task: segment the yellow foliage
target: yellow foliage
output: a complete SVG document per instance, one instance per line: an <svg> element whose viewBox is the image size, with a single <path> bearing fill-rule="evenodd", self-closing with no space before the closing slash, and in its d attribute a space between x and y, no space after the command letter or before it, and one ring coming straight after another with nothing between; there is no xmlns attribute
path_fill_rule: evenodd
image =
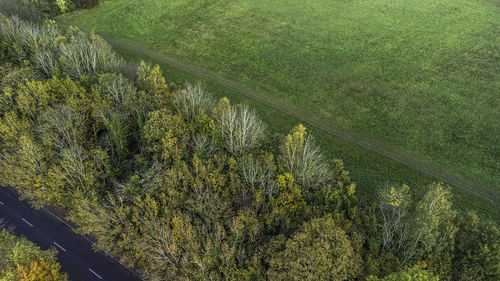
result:
<svg viewBox="0 0 500 281"><path fill-rule="evenodd" d="M299 209L303 207L304 203L302 194L300 186L295 183L293 175L290 173L285 173L282 175L278 175L277 180L277 184L280 191L280 195L274 200L274 204L278 207L278 211L283 214L289 213L293 215Z"/></svg>
<svg viewBox="0 0 500 281"><path fill-rule="evenodd" d="M292 174L287 172L282 175L278 175L277 179L277 183L280 190L280 191L284 191L291 188L294 184L294 179Z"/></svg>
<svg viewBox="0 0 500 281"><path fill-rule="evenodd" d="M305 140L306 135L307 135L306 129L301 123L293 128L291 133L285 137L285 147L286 149L290 149L295 146L297 145L300 146L296 148L301 148Z"/></svg>
<svg viewBox="0 0 500 281"><path fill-rule="evenodd" d="M29 266L25 266L20 264L16 264L17 268L17 277L19 281L65 281L68 279L63 275L59 273L60 265L56 263L55 264L44 260L43 258L39 258L41 260L32 262Z"/></svg>
<svg viewBox="0 0 500 281"><path fill-rule="evenodd" d="M226 111L230 110L231 106L229 99L226 97L224 97L220 99L217 105L213 110L214 117L222 114L222 112L226 112Z"/></svg>
<svg viewBox="0 0 500 281"><path fill-rule="evenodd" d="M356 186L353 182L352 184L348 185L346 188L348 196L353 196L355 194Z"/></svg>
<svg viewBox="0 0 500 281"><path fill-rule="evenodd" d="M137 70L137 84L140 89L147 91L155 95L158 94L168 94L168 87L164 78L161 72L159 65L156 65L152 68L147 65L142 61L140 65Z"/></svg>
<svg viewBox="0 0 500 281"><path fill-rule="evenodd" d="M409 190L409 186L408 185L404 185L400 188L391 187L388 194L387 195L389 204L394 207L398 207L405 203L407 197L406 196Z"/></svg>

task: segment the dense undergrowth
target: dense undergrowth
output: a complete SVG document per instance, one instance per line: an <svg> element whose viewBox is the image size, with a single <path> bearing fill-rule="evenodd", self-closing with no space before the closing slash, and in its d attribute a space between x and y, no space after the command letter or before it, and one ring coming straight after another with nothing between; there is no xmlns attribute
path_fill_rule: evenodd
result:
<svg viewBox="0 0 500 281"><path fill-rule="evenodd" d="M449 188L438 183L430 185L422 198L413 202L409 186L388 186L380 191L377 200L363 201L356 197L356 187L340 159L326 159L305 126L298 125L286 136L273 134L255 112L245 105L235 105L225 98L215 101L200 85L168 86L158 66L132 66L123 61L103 39L93 33L89 37L74 28L62 29L50 21L35 23L14 18L0 17L0 156L0 184L14 186L36 205L56 205L65 209L69 217L80 226L79 231L96 237L98 249L119 258L124 265L137 268L146 280L362 280L386 276L385 280L492 280L500 278L500 231L493 223L480 220L472 213L457 213L451 205Z"/></svg>

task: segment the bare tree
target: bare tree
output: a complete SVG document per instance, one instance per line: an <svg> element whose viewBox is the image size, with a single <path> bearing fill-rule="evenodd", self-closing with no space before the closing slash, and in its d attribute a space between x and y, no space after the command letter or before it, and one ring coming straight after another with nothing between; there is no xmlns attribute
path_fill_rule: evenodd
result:
<svg viewBox="0 0 500 281"><path fill-rule="evenodd" d="M65 44L60 47L61 61L64 71L72 77L74 78L78 78L82 76L99 72L118 72L124 65L123 59L119 58L108 43L96 35L91 34L90 40L83 35L80 34L73 39L70 43Z"/></svg>
<svg viewBox="0 0 500 281"><path fill-rule="evenodd" d="M449 189L439 184L433 183L422 199L416 205L415 214L411 222L408 223L411 230L411 236L409 240L402 249L401 254L402 262L407 265L425 253L431 253L437 257L442 251L450 246L449 243L453 243L453 237L457 229L453 223L456 213L452 208L451 197Z"/></svg>
<svg viewBox="0 0 500 281"><path fill-rule="evenodd" d="M53 71L57 66L57 58L55 54L51 51L40 51L36 53L34 58L37 65L41 72L48 77L52 77Z"/></svg>
<svg viewBox="0 0 500 281"><path fill-rule="evenodd" d="M409 190L408 186L404 185L400 187L387 186L379 191L379 212L382 219L381 231L382 247L382 251L389 250L396 252L404 248L404 246L407 242L409 234L409 230L405 222L411 202Z"/></svg>
<svg viewBox="0 0 500 281"><path fill-rule="evenodd" d="M10 16L18 16L25 19L29 19L33 21L38 21L43 18L42 9L42 5L38 5L43 1L10 0L0 0L0 11L3 15Z"/></svg>
<svg viewBox="0 0 500 281"><path fill-rule="evenodd" d="M224 139L229 152L235 155L241 155L255 148L263 138L265 133L264 125L255 112L245 105L239 105L237 106L230 106L220 112L217 119L220 131Z"/></svg>
<svg viewBox="0 0 500 281"><path fill-rule="evenodd" d="M286 138L281 148L281 159L285 168L292 173L301 186L309 190L313 190L319 187L332 178L332 172L330 167L324 158L319 147L314 142L311 136L307 134L305 127L298 124Z"/></svg>
<svg viewBox="0 0 500 281"><path fill-rule="evenodd" d="M106 93L112 97L115 106L120 106L124 104L128 96L135 92L136 90L132 83L126 78L121 74L113 74L113 78L109 81L104 82L103 86Z"/></svg>
<svg viewBox="0 0 500 281"><path fill-rule="evenodd" d="M1 39L7 42L11 43L15 42L18 38L19 35L24 27L24 22L14 15L11 19L3 18L0 21L0 39Z"/></svg>
<svg viewBox="0 0 500 281"><path fill-rule="evenodd" d="M205 91L200 83L194 85L190 84L186 84L186 89L179 92L176 96L176 104L179 110L183 113L186 118L191 118L199 113L204 110L211 108L212 100L211 95Z"/></svg>
<svg viewBox="0 0 500 281"><path fill-rule="evenodd" d="M276 190L274 167L272 162L257 158L251 155L241 158L240 163L241 176L250 186L253 189L257 188L261 188L268 197L273 195Z"/></svg>
<svg viewBox="0 0 500 281"><path fill-rule="evenodd" d="M50 141L57 149L61 151L64 149L69 148L75 150L78 145L82 143L84 132L83 128L84 118L79 112L67 105L57 105L43 113L38 120L39 123L38 130L43 138Z"/></svg>
<svg viewBox="0 0 500 281"><path fill-rule="evenodd" d="M331 172L327 163L324 159L320 151L320 148L314 144L313 140L308 136L305 141L304 144L300 159L300 163L298 173L298 178L303 187L313 189L320 186L328 180L330 179Z"/></svg>
<svg viewBox="0 0 500 281"><path fill-rule="evenodd" d="M40 51L44 51L53 50L57 41L58 31L54 25L48 24L39 24L22 20L15 16L0 20L0 38L9 43L18 43L14 50L18 53L19 59L27 55L32 55Z"/></svg>
<svg viewBox="0 0 500 281"><path fill-rule="evenodd" d="M141 216L139 219L142 223L144 233L141 238L140 245L147 253L152 262L154 270L158 271L157 274L170 277L169 279L177 279L181 276L185 276L187 269L191 275L194 268L203 269L203 263L196 254L200 250L201 244L199 243L197 233L190 223L189 218L182 215L167 214L165 218L154 217L146 218Z"/></svg>

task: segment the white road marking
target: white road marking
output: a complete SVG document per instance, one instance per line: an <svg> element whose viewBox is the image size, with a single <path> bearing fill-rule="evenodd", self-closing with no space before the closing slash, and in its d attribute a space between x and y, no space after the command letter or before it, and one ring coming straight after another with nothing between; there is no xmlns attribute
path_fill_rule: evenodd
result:
<svg viewBox="0 0 500 281"><path fill-rule="evenodd" d="M91 269L89 267L89 271L93 273L95 275L100 279L104 279L100 276L95 272Z"/></svg>
<svg viewBox="0 0 500 281"><path fill-rule="evenodd" d="M33 227L33 225L23 218L21 219L31 227Z"/></svg>
<svg viewBox="0 0 500 281"><path fill-rule="evenodd" d="M56 246L65 252L67 251L61 246L57 243L55 242L53 242Z"/></svg>
<svg viewBox="0 0 500 281"><path fill-rule="evenodd" d="M63 220L56 215L49 211L48 209L44 208L43 208L44 210L57 219L68 226L74 230L76 230L68 224Z"/></svg>
<svg viewBox="0 0 500 281"><path fill-rule="evenodd" d="M0 205L4 205L5 204L1 201L0 200Z"/></svg>

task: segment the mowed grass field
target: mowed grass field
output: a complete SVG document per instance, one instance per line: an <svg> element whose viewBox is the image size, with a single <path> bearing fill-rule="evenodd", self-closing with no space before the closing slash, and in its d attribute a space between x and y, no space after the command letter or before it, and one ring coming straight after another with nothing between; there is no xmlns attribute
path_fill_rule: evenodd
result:
<svg viewBox="0 0 500 281"><path fill-rule="evenodd" d="M336 0L281 0L271 1L249 0L232 1L152 0L148 1L102 0L98 8L64 16L63 20L107 36L155 50L209 70L220 76L265 93L271 98L294 106L319 117L326 123L352 130L375 142L429 163L443 167L452 174L462 176L497 194L500 189L500 2L485 0L409 0L340 1ZM372 192L382 184L404 182L424 184L431 179L341 141L318 131L318 139L330 152L345 159L356 180L361 181L361 190ZM290 122L300 123L260 105L255 105L272 128L289 128ZM459 205L482 209L484 214L498 210L498 206L488 204L461 191L455 191ZM178 81L193 78L166 68L167 75ZM211 87L217 95L226 95L237 100L242 98L221 88Z"/></svg>

